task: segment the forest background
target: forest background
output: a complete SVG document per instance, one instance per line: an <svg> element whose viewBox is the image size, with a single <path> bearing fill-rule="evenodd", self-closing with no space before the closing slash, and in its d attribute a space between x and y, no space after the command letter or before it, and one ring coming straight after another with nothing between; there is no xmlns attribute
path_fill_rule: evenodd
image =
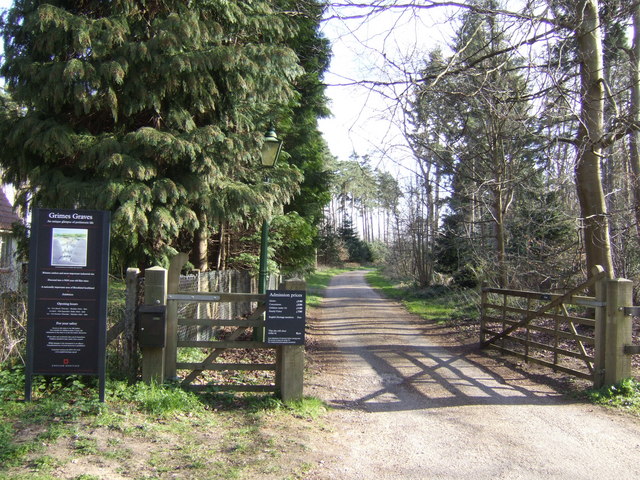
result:
<svg viewBox="0 0 640 480"><path fill-rule="evenodd" d="M346 205L354 205L350 218L357 218L366 239L382 239L388 249L386 265L421 287L443 282L472 287L483 281L502 286L559 290L588 275L594 265L603 265L610 275L635 279L638 274L638 139L638 62L639 56L638 2L489 2L424 2L362 5L344 1L335 6L357 36L366 20L392 12L396 25L409 22L426 37L437 38L449 30L452 38L425 51L406 47L393 57L390 36L382 34L375 70L378 74L344 79L343 86L356 84L389 99L385 113L395 120L395 130L405 135L401 147L412 152L410 161L394 144L383 142L373 154L358 158L364 177L379 175L369 168L383 158L394 160L409 172L395 193L382 178L358 189L353 202L334 197L329 217L342 224ZM373 184L385 185L373 196Z"/></svg>
<svg viewBox="0 0 640 480"><path fill-rule="evenodd" d="M6 81L0 111L3 180L18 187L17 205L24 213L33 205L106 209L113 212L112 270L163 263L177 251L189 251L193 267L200 269L257 268L258 225L272 217L273 263L285 273L310 271L317 261L379 261L397 276L423 287L441 283L472 287L484 281L499 285L557 289L585 276L596 263L604 266L610 275L635 279L639 275L640 161L638 156L640 27L640 2L606 1L443 2L259 1L249 3L154 1L17 1L1 21L5 50L0 73ZM382 168L394 145L340 159L332 156L318 126L318 119L330 115L324 76L328 71L332 48L321 28L332 22L359 26L396 12L420 20L436 16L452 35L447 41L426 50L415 46L393 57L385 47L367 47L380 60L361 77L342 82L387 99L387 122L401 133L412 155L401 158L401 170ZM272 172L260 170L257 159L263 133L273 124L284 141L284 157ZM437 36L426 25L418 36ZM393 22L379 36L390 36ZM360 27L349 27L354 39Z"/></svg>

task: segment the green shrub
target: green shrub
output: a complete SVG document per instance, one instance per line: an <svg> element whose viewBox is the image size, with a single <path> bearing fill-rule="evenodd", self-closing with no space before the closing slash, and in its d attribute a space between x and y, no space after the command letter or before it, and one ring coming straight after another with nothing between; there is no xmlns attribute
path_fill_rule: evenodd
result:
<svg viewBox="0 0 640 480"><path fill-rule="evenodd" d="M589 400L597 404L614 407L621 407L632 411L640 415L640 381L628 377L616 385L605 387L601 389L587 392L587 396Z"/></svg>

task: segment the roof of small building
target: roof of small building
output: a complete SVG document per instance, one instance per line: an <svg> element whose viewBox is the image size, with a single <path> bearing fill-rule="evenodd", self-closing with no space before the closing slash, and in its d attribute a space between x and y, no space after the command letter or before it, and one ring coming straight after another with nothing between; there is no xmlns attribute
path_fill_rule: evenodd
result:
<svg viewBox="0 0 640 480"><path fill-rule="evenodd" d="M21 221L20 217L17 216L13 209L4 192L0 190L0 230L11 230L13 223Z"/></svg>

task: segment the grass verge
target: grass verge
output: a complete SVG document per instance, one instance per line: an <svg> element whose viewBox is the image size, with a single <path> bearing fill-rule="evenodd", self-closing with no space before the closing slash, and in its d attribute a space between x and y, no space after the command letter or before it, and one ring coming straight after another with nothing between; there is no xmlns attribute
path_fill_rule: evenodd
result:
<svg viewBox="0 0 640 480"><path fill-rule="evenodd" d="M367 282L388 298L400 301L410 313L416 314L425 319L441 324L452 322L463 322L474 321L479 318L479 296L475 290L465 289L456 289L444 286L434 286L424 289L418 289L394 282L385 277L379 270L372 270L366 276Z"/></svg>
<svg viewBox="0 0 640 480"><path fill-rule="evenodd" d="M24 372L21 368L0 370L0 478L7 480L95 479L160 480L177 478L199 480L259 478L264 479L296 479L309 469L311 448L304 441L325 428L321 418L328 408L319 400L311 397L285 404L273 396L211 393L195 394L171 385L144 385L110 380L107 385L107 403L98 403L95 379L79 377L34 378L34 402L23 402Z"/></svg>

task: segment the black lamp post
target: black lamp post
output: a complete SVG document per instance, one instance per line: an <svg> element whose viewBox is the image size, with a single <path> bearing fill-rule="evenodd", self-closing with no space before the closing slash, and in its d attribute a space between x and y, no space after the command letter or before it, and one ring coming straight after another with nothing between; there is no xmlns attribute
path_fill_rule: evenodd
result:
<svg viewBox="0 0 640 480"><path fill-rule="evenodd" d="M282 140L277 138L274 128L271 126L265 135L261 153L261 159L263 167L270 168L274 166L278 159L282 148ZM268 280L268 242L269 222L266 217L262 222L260 255L259 266L258 293L265 294ZM254 340L260 341L264 341L264 328L254 328Z"/></svg>

